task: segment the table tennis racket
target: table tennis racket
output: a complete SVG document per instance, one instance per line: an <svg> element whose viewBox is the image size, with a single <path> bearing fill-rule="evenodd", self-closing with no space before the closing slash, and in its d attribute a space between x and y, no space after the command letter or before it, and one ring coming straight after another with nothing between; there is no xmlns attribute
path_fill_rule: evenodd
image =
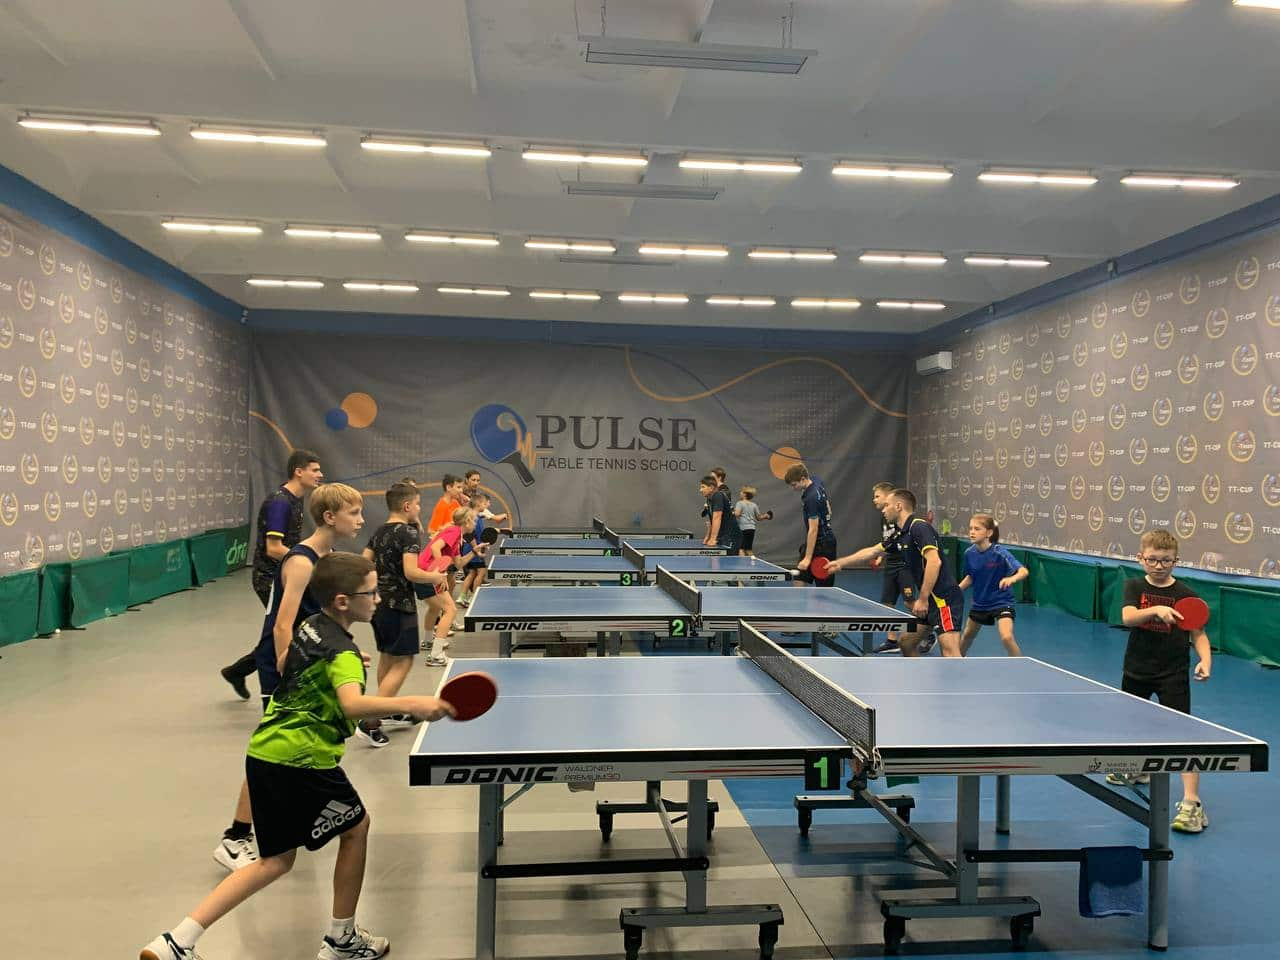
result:
<svg viewBox="0 0 1280 960"><path fill-rule="evenodd" d="M773 510L769 510L762 513L762 518L766 520L772 520L774 515Z"/></svg>
<svg viewBox="0 0 1280 960"><path fill-rule="evenodd" d="M455 710L454 720L461 722L475 719L488 711L497 700L497 685L493 677L483 672L473 671L460 674L447 681L439 691L439 698L449 703Z"/></svg>
<svg viewBox="0 0 1280 960"><path fill-rule="evenodd" d="M471 437L478 452L490 462L511 464L524 487L535 482L523 459L520 449L521 443L526 434L526 427L519 415L509 407L499 404L487 404L477 410L471 421Z"/></svg>
<svg viewBox="0 0 1280 960"><path fill-rule="evenodd" d="M830 575L829 568L831 561L825 557L818 556L813 559L810 564L809 570L811 574L815 579L822 580L828 579Z"/></svg>
<svg viewBox="0 0 1280 960"><path fill-rule="evenodd" d="M1202 629L1207 623L1209 618L1209 607L1205 601L1197 597L1184 597L1177 601L1172 608L1183 618L1177 623L1181 628L1188 631L1194 631Z"/></svg>
<svg viewBox="0 0 1280 960"><path fill-rule="evenodd" d="M497 528L491 527L487 527L480 533L480 541L485 544L492 544L496 543L499 537L499 532Z"/></svg>

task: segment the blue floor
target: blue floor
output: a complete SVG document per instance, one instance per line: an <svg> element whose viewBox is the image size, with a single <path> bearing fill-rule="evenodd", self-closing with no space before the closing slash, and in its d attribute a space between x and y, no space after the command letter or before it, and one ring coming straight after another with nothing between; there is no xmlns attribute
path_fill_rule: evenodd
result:
<svg viewBox="0 0 1280 960"><path fill-rule="evenodd" d="M1172 835L1169 960L1275 960L1280 957L1280 905L1275 878L1280 856L1280 780L1272 772L1203 776L1201 791L1211 826L1201 835ZM817 812L808 839L799 837L792 798L803 789L799 781L727 781L732 797L835 958L882 955L879 897L893 890L921 891L940 884L940 876L891 859L896 834L872 811ZM1076 901L1077 867L1063 864L985 865L983 893L1035 896L1044 911L1026 953L1010 953L1006 925L995 920L909 921L901 954L936 957L1059 955L1080 958L1147 957L1145 917L1094 919L1080 918ZM994 835L994 781L983 781L983 846L1072 847L1121 844L1146 845L1144 828L1053 777L1022 777L1013 779L1013 834L1008 839ZM1020 606L1015 633L1024 653L1118 687L1126 634L1103 624L1083 622L1055 610ZM1275 744L1280 741L1280 672L1226 656L1217 656L1211 679L1192 688L1194 713ZM911 793L918 802L911 821L944 851L952 849L955 780L938 778L894 791ZM878 593L878 577L842 574L841 586L869 596ZM985 628L970 653L995 657L1003 652L994 628ZM1173 778L1173 801L1181 798L1181 781Z"/></svg>

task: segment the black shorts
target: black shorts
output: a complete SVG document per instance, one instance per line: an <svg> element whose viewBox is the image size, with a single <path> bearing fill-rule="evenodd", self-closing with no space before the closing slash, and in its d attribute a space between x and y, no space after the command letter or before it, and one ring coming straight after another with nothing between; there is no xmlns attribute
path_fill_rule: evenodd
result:
<svg viewBox="0 0 1280 960"><path fill-rule="evenodd" d="M929 625L940 634L959 631L964 614L964 595L960 588L956 587L941 594L935 592L925 599L929 609L925 617Z"/></svg>
<svg viewBox="0 0 1280 960"><path fill-rule="evenodd" d="M829 560L834 560L838 556L837 541L833 539L816 541L813 557L823 557ZM826 579L816 579L809 570L801 571L796 579L807 584L813 584L820 587L832 587L835 583L835 575L833 574ZM799 550L800 559L804 557L805 548L803 543Z"/></svg>
<svg viewBox="0 0 1280 960"><path fill-rule="evenodd" d="M415 656L419 651L419 630L416 614L379 606L375 611L372 620L372 625L376 646L380 652L396 656Z"/></svg>
<svg viewBox="0 0 1280 960"><path fill-rule="evenodd" d="M897 605L899 598L904 598L909 602L914 601L916 593L915 585L909 570L904 566L884 570L880 602L884 605L893 607Z"/></svg>
<svg viewBox="0 0 1280 960"><path fill-rule="evenodd" d="M1004 607L985 610L970 610L969 619L983 626L993 625L997 620L1004 619L1016 620L1016 614L1015 609L1009 605Z"/></svg>
<svg viewBox="0 0 1280 960"><path fill-rule="evenodd" d="M1155 679L1136 678L1127 674L1123 674L1121 690L1148 701L1154 694L1160 704L1183 713L1190 714L1190 676L1188 671L1182 671L1177 674Z"/></svg>
<svg viewBox="0 0 1280 960"><path fill-rule="evenodd" d="M740 548L743 550L749 550L753 549L756 529L745 529L741 531L741 539Z"/></svg>
<svg viewBox="0 0 1280 960"><path fill-rule="evenodd" d="M329 840L362 823L366 813L361 799L341 767L317 770L290 767L246 756L246 773L259 857L279 856L301 846L313 851L322 848Z"/></svg>

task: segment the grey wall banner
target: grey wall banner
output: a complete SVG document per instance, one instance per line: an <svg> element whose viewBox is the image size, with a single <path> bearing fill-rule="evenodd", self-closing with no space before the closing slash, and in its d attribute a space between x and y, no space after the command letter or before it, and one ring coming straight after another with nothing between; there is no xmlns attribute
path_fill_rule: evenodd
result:
<svg viewBox="0 0 1280 960"><path fill-rule="evenodd" d="M88 557L244 522L247 512L247 332L14 210L0 205L0 573L50 562Z"/></svg>
<svg viewBox="0 0 1280 960"><path fill-rule="evenodd" d="M914 379L911 390L912 484L926 495L940 521L964 536L971 512L993 512L1005 541L1093 555L1133 557L1142 532L1164 526L1179 536L1183 561L1190 566L1244 575L1280 578L1280 235L1267 232L1122 278L1039 309L986 326L953 343L935 346L953 351L954 367L948 374Z"/></svg>
<svg viewBox="0 0 1280 960"><path fill-rule="evenodd" d="M743 484L755 485L762 509L775 509L778 519L761 525L756 544L781 559L793 557L802 535L798 496L779 479L798 457L826 482L833 498L838 533L847 543L868 543L879 537L868 488L883 477L903 476L906 464L906 357L767 355L747 351L575 346L471 342L459 328L450 339L341 337L330 334L255 334L251 410L254 500L279 484L290 445L315 449L328 479L345 481L370 494L365 516L375 522L386 515L380 492L405 475L430 486L422 498L428 511L438 497L441 475L478 468L497 505L520 525L578 525L598 514L620 528L635 525L678 525L703 533L698 481L711 466L725 466L734 495Z"/></svg>

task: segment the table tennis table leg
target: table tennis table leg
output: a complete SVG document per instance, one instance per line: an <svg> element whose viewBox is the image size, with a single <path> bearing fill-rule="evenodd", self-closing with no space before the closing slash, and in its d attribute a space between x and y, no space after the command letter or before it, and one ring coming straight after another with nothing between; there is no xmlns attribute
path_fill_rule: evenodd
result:
<svg viewBox="0 0 1280 960"><path fill-rule="evenodd" d="M499 657L510 658L513 654L513 636L511 632L507 631L502 631L499 635L500 644L499 645Z"/></svg>
<svg viewBox="0 0 1280 960"><path fill-rule="evenodd" d="M1168 946L1168 906L1169 862L1163 859L1153 859L1147 864L1149 882L1147 911L1148 915L1148 947L1154 950L1165 951ZM1151 777L1149 792L1148 846L1152 851L1169 849L1170 829L1170 775L1166 773L1153 773Z"/></svg>
<svg viewBox="0 0 1280 960"><path fill-rule="evenodd" d="M978 885L980 865L966 861L963 851L979 849L980 778L975 776L962 776L957 778L955 885L957 902L965 904L976 903L978 898Z"/></svg>
<svg viewBox="0 0 1280 960"><path fill-rule="evenodd" d="M688 810L686 824L686 856L690 858L706 857L707 850L707 780L690 780L688 784ZM707 910L707 871L700 870L685 872L686 894L686 911L693 913L701 913Z"/></svg>
<svg viewBox="0 0 1280 960"><path fill-rule="evenodd" d="M476 916L475 954L477 960L494 960L496 947L496 924L497 878L486 878L483 873L485 866L496 864L497 856L499 821L501 811L502 787L492 784L486 784L479 787Z"/></svg>
<svg viewBox="0 0 1280 960"><path fill-rule="evenodd" d="M1010 832L1010 786L1011 778L1007 775L997 775L996 780L996 833L1007 836Z"/></svg>

